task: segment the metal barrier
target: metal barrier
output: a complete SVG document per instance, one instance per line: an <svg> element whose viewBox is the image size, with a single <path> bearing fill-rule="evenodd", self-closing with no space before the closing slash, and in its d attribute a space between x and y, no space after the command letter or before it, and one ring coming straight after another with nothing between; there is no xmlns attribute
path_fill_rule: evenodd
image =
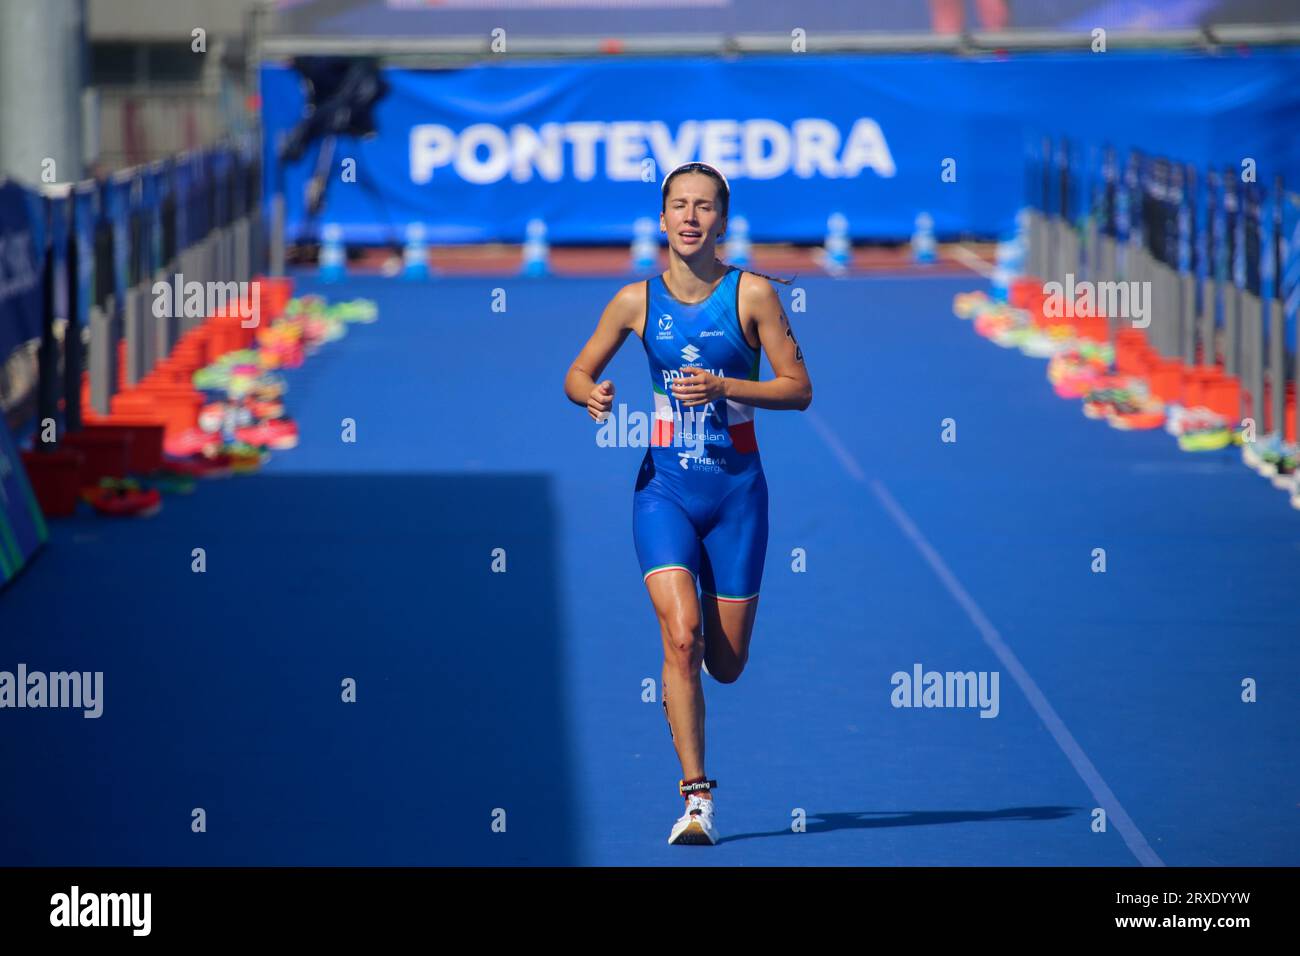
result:
<svg viewBox="0 0 1300 956"><path fill-rule="evenodd" d="M1259 433L1282 433L1287 423L1287 396L1300 374L1300 350L1296 346L1296 315L1300 286L1300 196L1286 192L1280 176L1266 184L1255 181L1236 166L1200 171L1169 159L1130 152L1121 166L1114 149L1092 147L1085 156L1076 143L1046 138L1029 152L1027 166L1029 188L1027 268L1031 275L1067 286L1067 275L1104 284L1121 284L1147 304L1146 317L1107 313L1111 344L1125 326L1143 329L1148 343L1162 359L1191 369L1215 369L1240 386L1239 401L1228 417L1254 420Z"/></svg>
<svg viewBox="0 0 1300 956"><path fill-rule="evenodd" d="M202 323L207 316L174 307L178 296L169 290L169 303L161 303L154 285L240 283L266 271L266 247L260 197L260 158L250 141L177 156L120 172L105 180L93 180L45 191L47 234L45 317L42 338L37 420L59 419L59 395L52 386L59 372L57 318L67 319L62 339L62 416L66 431L78 431L83 421L82 371L88 372L90 409L95 415L108 416L119 385L134 386L166 358L184 333ZM83 349L83 329L88 330L88 349ZM126 365L119 371L119 349Z"/></svg>

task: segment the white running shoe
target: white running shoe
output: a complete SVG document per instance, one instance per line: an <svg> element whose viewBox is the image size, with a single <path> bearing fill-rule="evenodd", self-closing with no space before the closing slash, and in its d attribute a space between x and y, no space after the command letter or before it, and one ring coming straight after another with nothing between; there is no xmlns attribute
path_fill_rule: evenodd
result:
<svg viewBox="0 0 1300 956"><path fill-rule="evenodd" d="M718 842L719 834L714 822L714 808L712 799L708 799L692 794L688 799L685 813L675 823L668 841L669 845L714 845Z"/></svg>

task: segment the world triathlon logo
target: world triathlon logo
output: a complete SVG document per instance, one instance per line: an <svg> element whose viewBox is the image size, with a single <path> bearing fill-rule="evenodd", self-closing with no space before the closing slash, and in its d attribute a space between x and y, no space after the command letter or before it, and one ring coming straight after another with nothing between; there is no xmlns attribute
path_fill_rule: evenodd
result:
<svg viewBox="0 0 1300 956"><path fill-rule="evenodd" d="M671 315L667 314L662 314L658 320L658 329L657 340L670 340L673 336L672 329L673 323L673 319Z"/></svg>
<svg viewBox="0 0 1300 956"><path fill-rule="evenodd" d="M681 350L681 355L684 361L689 364L697 361L701 353L693 344L689 344Z"/></svg>

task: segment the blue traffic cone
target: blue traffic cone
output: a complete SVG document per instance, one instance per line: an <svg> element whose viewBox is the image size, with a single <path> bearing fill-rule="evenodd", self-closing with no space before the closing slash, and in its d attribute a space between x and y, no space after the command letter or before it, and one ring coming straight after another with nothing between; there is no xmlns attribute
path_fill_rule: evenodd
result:
<svg viewBox="0 0 1300 956"><path fill-rule="evenodd" d="M526 228L526 240L523 247L523 274L528 277L543 277L549 275L549 245L546 239L546 227L544 221L535 218L528 221Z"/></svg>
<svg viewBox="0 0 1300 956"><path fill-rule="evenodd" d="M342 242L342 230L340 225L331 223L323 226L321 232L321 244L319 256L319 276L322 281L332 282L342 280L346 274L346 252Z"/></svg>

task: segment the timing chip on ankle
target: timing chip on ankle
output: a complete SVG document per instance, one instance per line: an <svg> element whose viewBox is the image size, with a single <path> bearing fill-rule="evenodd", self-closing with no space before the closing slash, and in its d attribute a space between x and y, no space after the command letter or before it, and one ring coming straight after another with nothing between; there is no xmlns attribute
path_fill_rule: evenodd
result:
<svg viewBox="0 0 1300 956"><path fill-rule="evenodd" d="M716 788L718 785L716 780L709 780L706 778L701 778L688 782L684 780L679 781L679 791L683 797L694 792L706 792Z"/></svg>

